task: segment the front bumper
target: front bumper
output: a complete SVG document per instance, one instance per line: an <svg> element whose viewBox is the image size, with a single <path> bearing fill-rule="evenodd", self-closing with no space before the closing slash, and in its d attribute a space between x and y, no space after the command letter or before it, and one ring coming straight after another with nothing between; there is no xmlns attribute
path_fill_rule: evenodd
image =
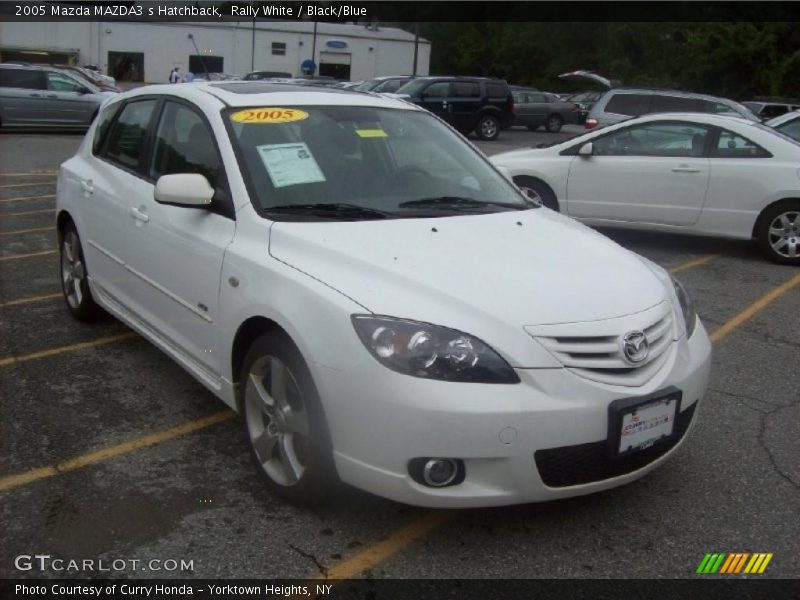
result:
<svg viewBox="0 0 800 600"><path fill-rule="evenodd" d="M697 402L705 393L709 379L711 347L704 327L699 323L691 339L678 342L667 363L648 383L636 388L607 385L589 381L565 369L516 369L522 382L515 385L466 384L420 379L391 372L368 355L352 369L340 371L318 366L312 370L324 405L334 447L334 460L341 479L361 489L407 504L444 508L488 506L541 501L586 494L622 485L646 474L669 458L685 438L668 448L662 448L648 461L633 461L630 471L617 466L601 473L604 478L590 483L553 484L551 464L547 486L537 465L544 451L606 443L608 427L608 404L617 399L650 395L672 385L683 393L678 426L687 432L696 417ZM467 473L463 482L452 487L430 488L417 483L408 475L408 461L418 457L462 458Z"/></svg>

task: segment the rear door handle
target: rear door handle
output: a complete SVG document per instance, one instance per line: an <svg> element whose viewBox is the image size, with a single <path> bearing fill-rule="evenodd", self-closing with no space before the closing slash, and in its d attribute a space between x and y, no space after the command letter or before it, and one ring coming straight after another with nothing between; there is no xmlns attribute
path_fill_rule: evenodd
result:
<svg viewBox="0 0 800 600"><path fill-rule="evenodd" d="M672 172L679 173L699 173L700 169L692 167L682 165L677 167L671 168Z"/></svg>
<svg viewBox="0 0 800 600"><path fill-rule="evenodd" d="M137 208L133 207L129 210L131 217L141 222L145 223L149 222L149 216Z"/></svg>
<svg viewBox="0 0 800 600"><path fill-rule="evenodd" d="M80 183L82 188L86 194L88 197L88 195L92 195L94 191L93 184L92 180L82 180Z"/></svg>

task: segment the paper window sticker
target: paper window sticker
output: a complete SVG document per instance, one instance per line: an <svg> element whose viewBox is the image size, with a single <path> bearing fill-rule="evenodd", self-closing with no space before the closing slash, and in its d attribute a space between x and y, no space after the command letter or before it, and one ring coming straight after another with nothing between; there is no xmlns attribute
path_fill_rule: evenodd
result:
<svg viewBox="0 0 800 600"><path fill-rule="evenodd" d="M316 160L306 144L302 142L294 143L270 144L257 146L257 150L267 172L275 188L327 181Z"/></svg>

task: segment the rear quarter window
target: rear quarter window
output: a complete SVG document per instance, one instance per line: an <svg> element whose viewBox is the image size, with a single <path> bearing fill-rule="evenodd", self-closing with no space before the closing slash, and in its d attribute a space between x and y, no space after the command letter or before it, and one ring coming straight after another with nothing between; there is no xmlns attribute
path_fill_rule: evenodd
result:
<svg viewBox="0 0 800 600"><path fill-rule="evenodd" d="M653 103L652 112L656 113L661 112L705 112L706 104L704 100L691 98L663 95L658 95L653 97Z"/></svg>
<svg viewBox="0 0 800 600"><path fill-rule="evenodd" d="M488 98L493 99L506 99L508 95L508 91L506 87L502 85L495 83L486 83L486 90Z"/></svg>
<svg viewBox="0 0 800 600"><path fill-rule="evenodd" d="M604 112L629 116L639 116L650 113L650 108L652 96L641 94L633 94L619 93L612 96L606 105Z"/></svg>
<svg viewBox="0 0 800 600"><path fill-rule="evenodd" d="M116 103L103 109L98 117L98 123L94 133L94 137L92 141L92 152L95 156L99 155L108 133L109 128L119 107L119 103Z"/></svg>
<svg viewBox="0 0 800 600"><path fill-rule="evenodd" d="M43 71L23 69L0 69L0 87L5 87L42 90L46 88L45 75Z"/></svg>

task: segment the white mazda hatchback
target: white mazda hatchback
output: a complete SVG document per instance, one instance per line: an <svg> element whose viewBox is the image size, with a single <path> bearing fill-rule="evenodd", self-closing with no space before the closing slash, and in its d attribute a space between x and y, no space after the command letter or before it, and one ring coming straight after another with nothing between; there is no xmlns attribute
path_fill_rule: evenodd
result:
<svg viewBox="0 0 800 600"><path fill-rule="evenodd" d="M275 83L229 82L140 88L114 98L104 109L75 156L61 166L58 183L57 218L64 297L73 316L88 320L102 307L150 340L240 415L255 461L269 488L298 503L323 499L329 486L339 481L409 504L444 507L486 506L546 500L608 489L640 477L672 456L691 427L708 382L711 344L685 291L664 270L576 222L532 203L479 153L437 117L408 103L371 94Z"/></svg>

